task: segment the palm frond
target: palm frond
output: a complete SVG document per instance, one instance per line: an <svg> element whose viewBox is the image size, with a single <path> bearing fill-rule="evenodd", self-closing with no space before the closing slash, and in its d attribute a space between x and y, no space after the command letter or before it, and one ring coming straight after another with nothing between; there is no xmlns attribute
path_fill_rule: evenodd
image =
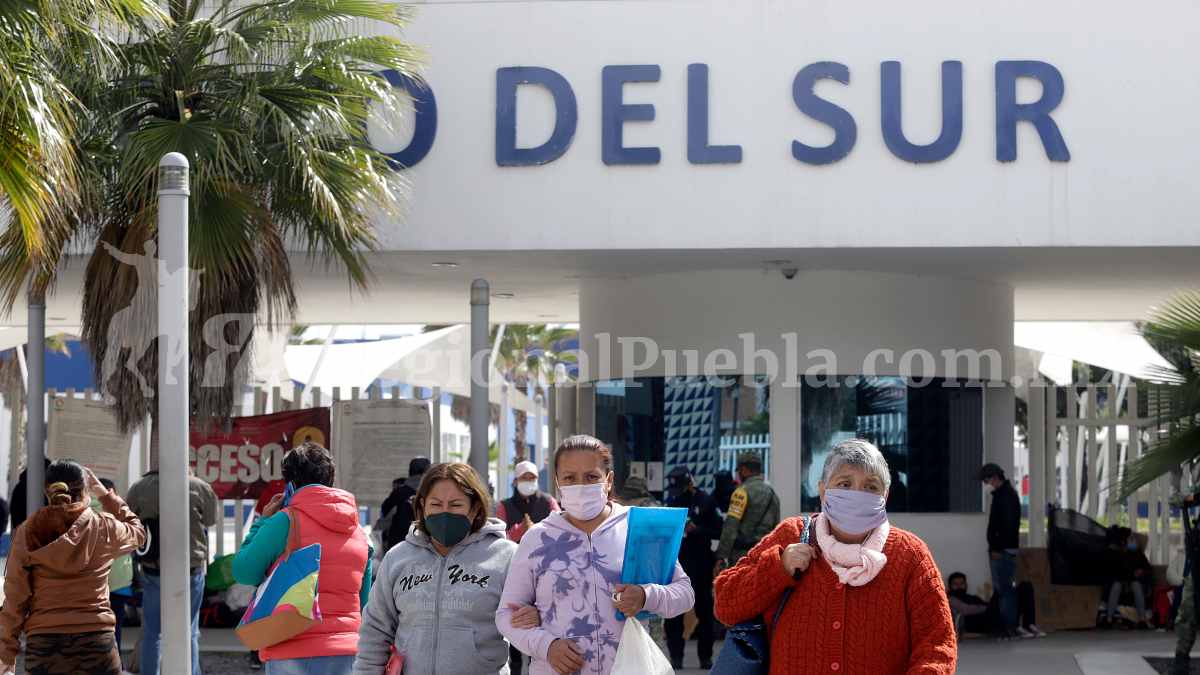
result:
<svg viewBox="0 0 1200 675"><path fill-rule="evenodd" d="M1156 479L1200 457L1200 427L1193 426L1187 429L1182 430L1153 445L1150 450L1138 458L1125 464L1122 476L1117 489L1117 500L1129 499L1139 489Z"/></svg>
<svg viewBox="0 0 1200 675"><path fill-rule="evenodd" d="M1187 349L1193 352L1200 352L1200 291L1186 291L1174 295L1161 306L1152 309L1152 318L1143 326L1142 331L1145 336L1160 339Z"/></svg>

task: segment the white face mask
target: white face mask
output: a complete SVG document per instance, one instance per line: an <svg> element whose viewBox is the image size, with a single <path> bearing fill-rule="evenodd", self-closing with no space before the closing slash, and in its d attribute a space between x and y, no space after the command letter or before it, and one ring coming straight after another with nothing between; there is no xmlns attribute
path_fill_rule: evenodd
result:
<svg viewBox="0 0 1200 675"><path fill-rule="evenodd" d="M539 486L537 481L519 481L517 484L517 491L523 496L528 497L532 496L538 492L538 488Z"/></svg>
<svg viewBox="0 0 1200 675"><path fill-rule="evenodd" d="M572 486L560 486L560 505L567 514L578 520L589 521L600 515L608 501L607 486L605 482L592 484Z"/></svg>

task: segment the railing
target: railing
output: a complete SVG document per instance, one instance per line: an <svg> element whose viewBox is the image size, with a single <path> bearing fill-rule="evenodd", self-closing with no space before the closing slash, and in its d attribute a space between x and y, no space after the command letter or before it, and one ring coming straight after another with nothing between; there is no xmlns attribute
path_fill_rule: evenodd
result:
<svg viewBox="0 0 1200 675"><path fill-rule="evenodd" d="M770 447L771 434L748 434L742 435L721 436L720 440L717 470L726 470L733 472L736 468L738 456L746 452L755 452L762 458L764 474L769 476Z"/></svg>
<svg viewBox="0 0 1200 675"><path fill-rule="evenodd" d="M1142 456L1154 442L1168 434L1167 420L1155 416L1162 385L1140 385L1121 375L1117 384L1082 383L1063 387L1039 384L1030 387L1028 434L1030 489L1030 545L1045 546L1046 538L1045 503L1056 503L1108 524L1121 523L1148 536L1147 554L1152 563L1167 563L1172 547L1178 545L1179 527L1168 501L1172 490L1169 475L1154 480L1128 499L1118 502L1116 486L1127 462ZM1149 410L1144 416L1138 409L1139 389L1148 387ZM1059 390L1064 390L1065 416L1058 413ZM1191 472L1184 472L1182 488L1191 489ZM1148 505L1146 516L1141 518L1141 505Z"/></svg>

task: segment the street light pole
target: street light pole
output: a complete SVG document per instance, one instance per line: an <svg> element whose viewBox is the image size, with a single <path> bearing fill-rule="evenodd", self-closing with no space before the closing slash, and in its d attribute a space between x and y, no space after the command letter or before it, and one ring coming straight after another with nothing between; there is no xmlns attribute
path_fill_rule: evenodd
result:
<svg viewBox="0 0 1200 675"><path fill-rule="evenodd" d="M161 258L157 263L158 285L158 375L157 380L159 448L159 511L162 663L164 672L187 672L191 663L190 538L188 458L188 437L190 417L188 368L189 342L189 298L188 233L189 163L184 155L172 152L160 159L158 171L158 248Z"/></svg>
<svg viewBox="0 0 1200 675"><path fill-rule="evenodd" d="M472 282L470 299L471 311L471 344L470 425L471 445L469 462L486 484L489 476L488 445L489 409L489 383L490 371L489 318L490 286L486 280L477 279Z"/></svg>

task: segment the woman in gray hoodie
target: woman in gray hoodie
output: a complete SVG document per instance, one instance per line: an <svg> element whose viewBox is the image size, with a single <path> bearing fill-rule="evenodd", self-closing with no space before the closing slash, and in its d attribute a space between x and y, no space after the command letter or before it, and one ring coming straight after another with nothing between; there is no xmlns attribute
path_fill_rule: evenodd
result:
<svg viewBox="0 0 1200 675"><path fill-rule="evenodd" d="M404 661L403 672L425 675L469 675L508 674L508 645L496 627L495 619L509 566L518 545L506 539L505 522L491 517L491 501L476 472L468 464L436 464L426 471L414 500L414 527L405 540L386 553L363 614L358 651L353 670L355 675L382 675L394 651ZM534 628L538 622L536 608L519 608L519 620Z"/></svg>

